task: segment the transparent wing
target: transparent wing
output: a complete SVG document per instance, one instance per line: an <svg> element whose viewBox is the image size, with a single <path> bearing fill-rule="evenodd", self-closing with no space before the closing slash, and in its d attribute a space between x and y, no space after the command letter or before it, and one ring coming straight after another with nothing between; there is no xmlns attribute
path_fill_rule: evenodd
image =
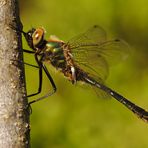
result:
<svg viewBox="0 0 148 148"><path fill-rule="evenodd" d="M70 40L69 40L68 44L70 44L72 48L73 47L81 46L82 43L83 45L86 44L86 45L89 44L99 43L105 41L106 39L106 33L104 29L99 26L96 25L92 27L87 30L86 32L79 35L75 37Z"/></svg>
<svg viewBox="0 0 148 148"><path fill-rule="evenodd" d="M108 64L106 60L105 61L104 57L100 56L98 53L94 52L89 52L89 50L86 52L84 52L84 50L80 48L79 52L72 52L72 54L74 58L75 63L80 67L81 67L81 69L88 73L92 76L98 80L96 81L102 82L107 78L109 70Z"/></svg>
<svg viewBox="0 0 148 148"><path fill-rule="evenodd" d="M75 37L68 42L69 46L71 49L71 50L74 60L77 64L79 66L86 72L88 73L96 79L97 81L102 82L107 78L109 69L109 66L119 62L124 59L129 55L129 47L127 43L123 41L118 39L112 40L106 40L106 35L105 31L101 28L97 26L95 26L91 28L84 33L76 37Z"/></svg>
<svg viewBox="0 0 148 148"><path fill-rule="evenodd" d="M85 57L83 55L87 56L87 58L91 57L92 54L96 56L96 57L100 57L101 56L107 62L109 66L114 65L114 64L119 62L127 58L130 52L130 48L128 44L124 41L122 40L117 39L113 40L110 40L99 43L87 44L80 43L82 44L78 46L70 46L70 47L72 50L72 52L75 56L75 58L81 59ZM96 58L95 60L97 60Z"/></svg>

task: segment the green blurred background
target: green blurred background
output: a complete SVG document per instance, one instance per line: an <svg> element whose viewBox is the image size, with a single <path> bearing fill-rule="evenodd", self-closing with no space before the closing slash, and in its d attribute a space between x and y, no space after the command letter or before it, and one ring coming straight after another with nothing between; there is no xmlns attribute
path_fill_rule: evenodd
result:
<svg viewBox="0 0 148 148"><path fill-rule="evenodd" d="M46 37L48 38L50 34L57 36L63 40L68 41L71 37L84 31L93 25L97 24L103 27L107 32L109 37L120 37L129 43L132 48L131 54L127 60L115 66L110 68L110 74L106 83L110 87L117 91L137 104L148 109L148 61L148 4L148 0L98 0L48 0L20 0L20 10L21 20L24 26L24 30L26 31L32 27L43 26L47 32ZM54 79L58 89L56 94L42 101L32 105L33 113L31 116L31 144L33 148L144 148L148 147L148 125L136 117L122 105L113 99L107 100L98 99L95 93L91 89L83 88L73 85L54 69L49 64L49 69ZM38 87L38 73L36 69L26 66L26 77L28 94L36 91ZM43 91L42 95L51 89L50 83L44 75ZM24 54L25 61L34 64L34 57L31 55ZM29 49L24 39L23 42L24 49Z"/></svg>

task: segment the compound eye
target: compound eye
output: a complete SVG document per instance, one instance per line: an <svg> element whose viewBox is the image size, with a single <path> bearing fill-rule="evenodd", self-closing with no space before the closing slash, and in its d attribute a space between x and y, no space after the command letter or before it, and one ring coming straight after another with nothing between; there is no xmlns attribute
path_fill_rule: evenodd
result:
<svg viewBox="0 0 148 148"><path fill-rule="evenodd" d="M42 28L37 28L33 34L32 33L33 45L36 46L42 42L44 37L44 29Z"/></svg>

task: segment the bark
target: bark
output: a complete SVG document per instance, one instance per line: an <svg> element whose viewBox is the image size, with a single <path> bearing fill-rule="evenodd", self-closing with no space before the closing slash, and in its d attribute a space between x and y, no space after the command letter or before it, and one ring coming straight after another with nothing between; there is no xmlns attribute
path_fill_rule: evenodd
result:
<svg viewBox="0 0 148 148"><path fill-rule="evenodd" d="M16 27L21 27L20 22L19 16L18 5L17 0L0 0L0 148L27 148L30 146L29 141L29 114L27 106L27 99L26 94L25 83L24 68L22 62L16 62L22 60L21 39L21 34L16 31L10 27L10 24Z"/></svg>

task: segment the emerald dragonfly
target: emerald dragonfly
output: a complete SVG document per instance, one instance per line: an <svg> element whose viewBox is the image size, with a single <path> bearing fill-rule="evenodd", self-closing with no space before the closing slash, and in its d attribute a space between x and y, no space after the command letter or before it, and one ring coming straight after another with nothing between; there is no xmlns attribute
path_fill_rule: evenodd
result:
<svg viewBox="0 0 148 148"><path fill-rule="evenodd" d="M42 71L44 71L48 78L52 86L52 90L44 96L30 102L30 104L46 98L56 92L56 86L45 64L46 62L50 62L50 64L63 74L72 84L76 84L79 81L83 82L97 89L98 92L104 92L108 96L112 97L121 103L140 118L144 120L144 121L148 121L148 112L130 101L115 91L105 85L104 82L108 74L109 66L122 60L126 58L129 52L129 45L122 40L118 39L114 39L108 40L106 36L106 32L99 26L95 25L87 30L87 31L73 38L67 42L61 40L54 36L51 36L48 41L45 38L45 30L41 27L37 28L33 28L27 32L21 30L29 46L32 50L25 50L23 51L34 55L36 61L38 66L33 65L29 64L28 65L35 67L39 69L39 87L37 92L28 96L31 97L41 93L42 87Z"/></svg>

